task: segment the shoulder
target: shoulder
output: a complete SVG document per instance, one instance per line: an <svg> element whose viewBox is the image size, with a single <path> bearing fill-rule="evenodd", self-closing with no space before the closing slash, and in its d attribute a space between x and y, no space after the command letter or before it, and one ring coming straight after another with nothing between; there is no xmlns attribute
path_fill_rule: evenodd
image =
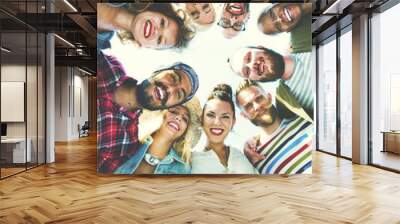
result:
<svg viewBox="0 0 400 224"><path fill-rule="evenodd" d="M313 124L310 122L299 116L292 119L283 119L282 122L282 126L287 129L288 129L298 130L298 134L307 132L311 133L313 130Z"/></svg>
<svg viewBox="0 0 400 224"><path fill-rule="evenodd" d="M295 116L297 117L290 118L286 118L282 119L282 124L289 125L296 123L305 124L310 124L312 123L299 116Z"/></svg>
<svg viewBox="0 0 400 224"><path fill-rule="evenodd" d="M291 53L289 56L296 61L299 60L303 62L310 59L311 57L311 52L302 52L300 53Z"/></svg>

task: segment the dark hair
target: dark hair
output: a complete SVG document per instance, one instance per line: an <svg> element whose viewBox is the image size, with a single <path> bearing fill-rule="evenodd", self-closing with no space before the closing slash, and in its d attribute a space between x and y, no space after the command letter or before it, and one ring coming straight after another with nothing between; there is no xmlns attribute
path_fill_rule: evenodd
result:
<svg viewBox="0 0 400 224"><path fill-rule="evenodd" d="M272 11L273 5L271 8L267 8L267 10L263 10L261 14L259 16L257 22L258 25L263 25L265 18L266 20L267 14L271 9ZM266 32L263 28L262 33L267 34L276 34L271 32Z"/></svg>
<svg viewBox="0 0 400 224"><path fill-rule="evenodd" d="M232 96L233 92L231 87L229 85L225 84L217 84L219 85L215 86L213 90L207 99L207 101L209 101L213 99L218 99L225 102L229 103L233 112L233 118L235 118L235 105L233 101ZM204 116L204 113L207 102L203 108L202 117Z"/></svg>
<svg viewBox="0 0 400 224"><path fill-rule="evenodd" d="M175 46L173 47L178 49L187 47L189 42L194 36L194 29L188 26L185 22L186 18L186 14L182 10L182 15L178 15L180 11L176 11L170 3L128 3L126 9L130 11L136 15L142 12L151 11L149 12L154 12L162 14L170 19L176 23L178 28ZM133 38L132 34L131 36L132 40Z"/></svg>

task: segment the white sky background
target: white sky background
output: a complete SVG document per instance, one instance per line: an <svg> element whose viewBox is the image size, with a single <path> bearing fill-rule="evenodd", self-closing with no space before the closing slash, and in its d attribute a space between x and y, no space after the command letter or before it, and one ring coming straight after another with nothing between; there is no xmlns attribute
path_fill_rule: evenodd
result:
<svg viewBox="0 0 400 224"><path fill-rule="evenodd" d="M199 89L196 95L200 100L202 107L212 90L217 84L224 83L231 85L234 92L242 78L233 73L228 65L227 60L236 50L242 47L251 45L255 46L260 45L270 48L282 54L287 54L289 47L289 40L290 36L286 33L272 36L262 34L257 27L257 20L259 15L265 7L271 3L250 3L250 18L246 25L246 30L235 37L231 39L226 39L222 34L222 28L217 25L222 9L221 3L213 3L216 10L216 21L210 29L198 32L187 48L180 52L176 52L172 50L156 50L141 48L137 48L132 45L122 45L117 37L113 36L111 53L117 57L124 66L129 75L140 81L150 76L152 72L162 67L167 66L179 61L187 64L194 68L199 77L200 83ZM236 124L233 130L227 137L226 144L242 150L245 141L259 132L259 128L254 126L247 120L240 116L240 111L236 107ZM204 133L200 141L194 150L203 149L206 139ZM262 85L274 94L275 82Z"/></svg>

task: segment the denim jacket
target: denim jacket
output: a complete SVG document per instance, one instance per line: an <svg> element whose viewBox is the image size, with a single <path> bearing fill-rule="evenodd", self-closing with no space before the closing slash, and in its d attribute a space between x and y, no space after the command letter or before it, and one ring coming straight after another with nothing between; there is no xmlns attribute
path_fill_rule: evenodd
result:
<svg viewBox="0 0 400 224"><path fill-rule="evenodd" d="M185 163L175 150L171 148L167 156L157 165L155 169L154 174L190 174L191 170L189 163ZM143 144L141 144L137 152L123 164L114 171L114 174L133 174L138 167L140 163L144 160L144 157L147 152L149 147L153 141L152 137L148 137Z"/></svg>
<svg viewBox="0 0 400 224"><path fill-rule="evenodd" d="M115 32L113 31L105 31L103 32L98 32L97 35L97 49L100 50L111 48L111 44L110 41L114 35Z"/></svg>

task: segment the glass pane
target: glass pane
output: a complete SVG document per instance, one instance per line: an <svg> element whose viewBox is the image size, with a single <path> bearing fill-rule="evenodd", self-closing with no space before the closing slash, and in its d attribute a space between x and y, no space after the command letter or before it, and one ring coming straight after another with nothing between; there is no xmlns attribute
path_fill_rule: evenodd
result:
<svg viewBox="0 0 400 224"><path fill-rule="evenodd" d="M37 81L38 69L37 65L38 61L38 48L37 50L38 42L38 38L37 33L33 32L27 34L28 41L27 42L28 53L27 74L27 83L26 81L27 91L26 99L27 107L27 135L28 151L30 148L31 154L27 154L31 157L28 160L28 168L32 167L37 165L38 156L37 152L38 148L37 139L38 126L37 111L38 107L37 106L38 101L37 90Z"/></svg>
<svg viewBox="0 0 400 224"><path fill-rule="evenodd" d="M38 66L38 80L37 78L38 84L38 145L38 163L41 164L45 163L45 62L46 58L45 49L45 34L39 34L38 57L39 61Z"/></svg>
<svg viewBox="0 0 400 224"><path fill-rule="evenodd" d="M340 37L340 70L341 68L340 77L340 109L341 131L341 145L340 149L341 151L341 155L350 158L352 157L352 34L351 30Z"/></svg>
<svg viewBox="0 0 400 224"><path fill-rule="evenodd" d="M318 122L319 126L318 135L318 143L319 149L328 152L336 154L336 40L335 39L326 44L322 45L318 48L318 95Z"/></svg>
<svg viewBox="0 0 400 224"><path fill-rule="evenodd" d="M3 32L1 35L1 47L8 50L1 50L1 120L3 125L3 129L1 144L2 170L1 171L3 177L25 170L25 164L27 160L30 161L30 151L26 152L26 134L25 111L26 70L26 34L21 32L19 33L7 33Z"/></svg>
<svg viewBox="0 0 400 224"><path fill-rule="evenodd" d="M397 5L392 8L380 14L375 15L372 19L372 78L371 76L372 97L371 102L372 106L371 119L372 123L371 127L372 139L372 163L393 169L400 170L400 107L399 103L400 87L400 68L398 65L398 53L400 49L398 42L400 38L400 33L392 27L397 27L397 24L400 19L400 5Z"/></svg>

